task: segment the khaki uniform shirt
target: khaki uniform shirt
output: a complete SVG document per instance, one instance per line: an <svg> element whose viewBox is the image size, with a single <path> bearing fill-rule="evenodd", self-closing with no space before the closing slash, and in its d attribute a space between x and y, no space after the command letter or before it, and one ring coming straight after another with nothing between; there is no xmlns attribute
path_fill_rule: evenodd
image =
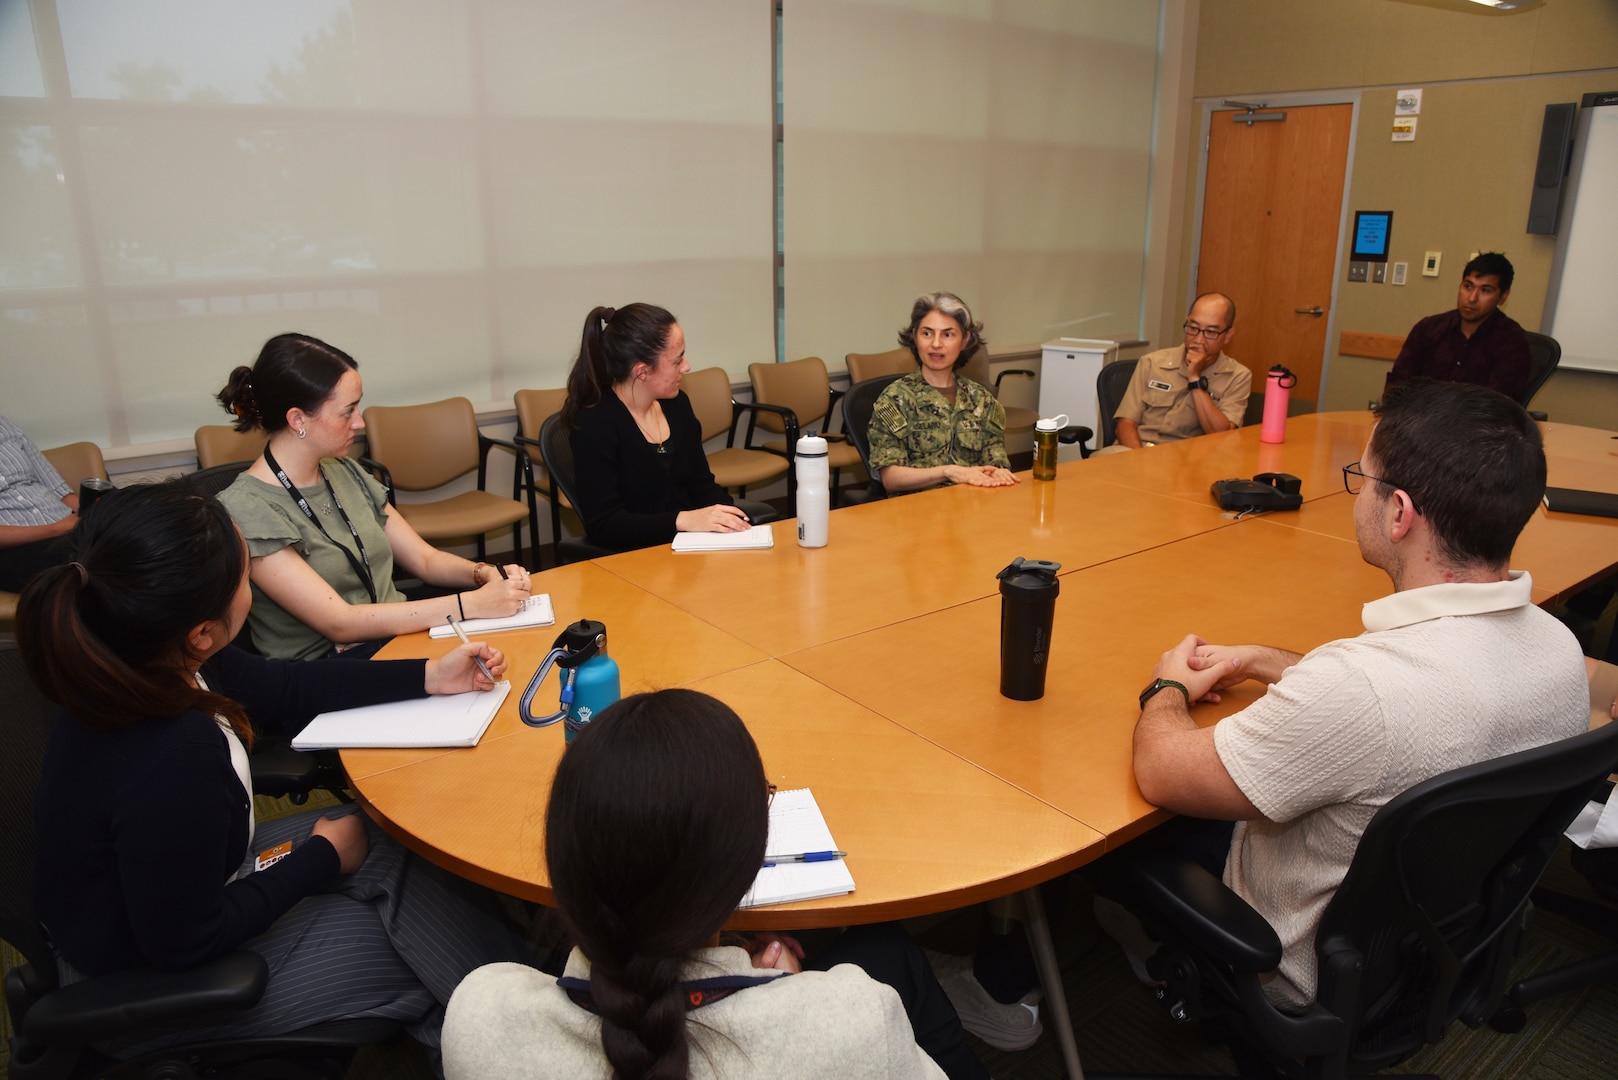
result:
<svg viewBox="0 0 1618 1080"><path fill-rule="evenodd" d="M1137 424L1142 442L1160 443L1176 441L1204 434L1199 421L1189 385L1183 345L1156 351L1141 358L1122 402L1114 414L1115 418L1132 420ZM1251 387L1251 371L1223 352L1203 373L1209 379L1209 393L1222 414L1236 427L1242 424Z"/></svg>
<svg viewBox="0 0 1618 1080"><path fill-rule="evenodd" d="M888 385L874 405L869 431L869 454L873 473L888 465L928 468L953 464L971 467L988 465L1009 468L1009 459L1004 444L1005 412L990 390L976 382L957 375L955 405L926 381L919 370Z"/></svg>

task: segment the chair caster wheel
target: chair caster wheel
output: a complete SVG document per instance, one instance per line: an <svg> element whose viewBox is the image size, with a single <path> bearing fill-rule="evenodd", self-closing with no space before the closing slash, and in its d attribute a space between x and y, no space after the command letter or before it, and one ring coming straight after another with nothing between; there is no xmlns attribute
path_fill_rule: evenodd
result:
<svg viewBox="0 0 1618 1080"><path fill-rule="evenodd" d="M1514 1034L1520 1032L1526 1026L1526 1014L1524 1009L1508 998L1504 1000L1489 1021L1490 1026L1496 1031L1505 1034Z"/></svg>

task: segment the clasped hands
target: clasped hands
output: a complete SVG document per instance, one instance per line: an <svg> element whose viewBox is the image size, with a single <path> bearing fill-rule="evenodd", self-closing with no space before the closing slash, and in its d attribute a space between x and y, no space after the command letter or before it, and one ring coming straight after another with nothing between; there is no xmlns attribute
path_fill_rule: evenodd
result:
<svg viewBox="0 0 1618 1080"><path fill-rule="evenodd" d="M972 486L993 487L1008 486L1020 483L1020 478L1007 469L991 465L975 466L947 465L945 469L945 477L954 483Z"/></svg>
<svg viewBox="0 0 1618 1080"><path fill-rule="evenodd" d="M1193 634L1188 636L1162 655L1154 671L1154 678L1168 679L1185 684L1191 702L1218 703L1221 699L1220 692L1252 677L1248 646L1216 646Z"/></svg>

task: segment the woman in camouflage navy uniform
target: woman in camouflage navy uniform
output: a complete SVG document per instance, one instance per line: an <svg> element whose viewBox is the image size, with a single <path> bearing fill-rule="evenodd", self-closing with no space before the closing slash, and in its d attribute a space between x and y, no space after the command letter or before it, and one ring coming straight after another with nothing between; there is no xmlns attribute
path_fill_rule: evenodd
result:
<svg viewBox="0 0 1618 1080"><path fill-rule="evenodd" d="M899 340L917 359L918 370L890 384L874 405L869 432L870 463L889 495L950 484L997 487L1020 482L1010 470L1004 443L1005 412L988 388L957 373L985 343L981 324L974 322L967 306L952 293L937 292L920 295L914 302L909 326L900 332Z"/></svg>

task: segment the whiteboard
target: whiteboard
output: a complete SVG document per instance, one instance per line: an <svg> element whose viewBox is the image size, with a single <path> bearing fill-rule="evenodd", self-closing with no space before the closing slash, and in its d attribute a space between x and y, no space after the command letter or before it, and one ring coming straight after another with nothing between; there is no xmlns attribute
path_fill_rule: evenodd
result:
<svg viewBox="0 0 1618 1080"><path fill-rule="evenodd" d="M1618 92L1585 95L1580 109L1564 219L1559 229L1556 255L1547 292L1544 331L1562 346L1561 367L1618 373L1618 338L1611 333L1611 270L1613 254L1618 248L1618 156Z"/></svg>

